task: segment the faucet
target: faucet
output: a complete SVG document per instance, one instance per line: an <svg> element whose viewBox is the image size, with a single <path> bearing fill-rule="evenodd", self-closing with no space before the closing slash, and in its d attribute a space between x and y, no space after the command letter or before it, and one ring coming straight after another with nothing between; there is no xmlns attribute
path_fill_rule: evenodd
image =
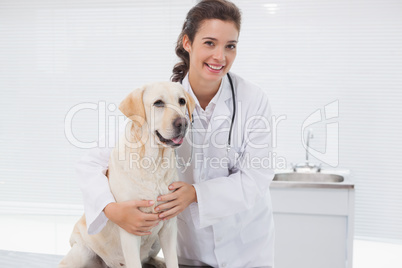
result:
<svg viewBox="0 0 402 268"><path fill-rule="evenodd" d="M309 163L309 149L310 139L314 138L313 131L311 128L308 131L307 135L306 148L306 156L305 163L302 163L295 165L292 164L292 168L294 172L320 172L321 170L321 164L317 165Z"/></svg>
<svg viewBox="0 0 402 268"><path fill-rule="evenodd" d="M310 139L314 138L313 131L311 128L308 131L306 145L306 164L308 164L309 152L309 147Z"/></svg>

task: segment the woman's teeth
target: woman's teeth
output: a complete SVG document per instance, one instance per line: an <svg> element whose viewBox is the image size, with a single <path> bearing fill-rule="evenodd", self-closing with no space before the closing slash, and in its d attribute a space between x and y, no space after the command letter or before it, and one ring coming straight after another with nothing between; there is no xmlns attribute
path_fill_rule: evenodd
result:
<svg viewBox="0 0 402 268"><path fill-rule="evenodd" d="M211 69L218 70L222 69L224 66L215 66L207 64L207 66L211 68Z"/></svg>

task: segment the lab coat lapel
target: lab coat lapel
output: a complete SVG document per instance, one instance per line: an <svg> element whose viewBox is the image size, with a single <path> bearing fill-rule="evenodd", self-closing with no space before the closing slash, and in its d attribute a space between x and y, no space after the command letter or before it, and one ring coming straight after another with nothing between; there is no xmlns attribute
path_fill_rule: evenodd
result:
<svg viewBox="0 0 402 268"><path fill-rule="evenodd" d="M219 99L218 97L217 103L211 118L205 138L204 144L210 143L211 135L214 139L216 134L215 132L219 131L223 127L229 127L231 120L231 114L232 94L230 84L227 77L225 76L220 94ZM213 146L211 143L209 147ZM204 148L204 154L206 152Z"/></svg>
<svg viewBox="0 0 402 268"><path fill-rule="evenodd" d="M179 168L179 174L180 180L184 181L189 180L189 178L193 179L193 183L207 179L210 168L204 169L205 164L200 165L196 168L195 162L197 162L196 156L197 152L202 151L204 159L207 158L216 157L220 158L225 156L228 133L225 129L229 129L232 115L232 93L230 84L226 75L222 82L222 88L206 132L203 141L201 140L196 141L197 144L203 144L209 146L203 146L200 148L194 148L193 153L193 160L191 163L191 167L183 167ZM187 142L182 143L182 146L177 149L179 156L184 156L181 160L187 161L190 159L191 151L191 145ZM183 82L184 88L190 93L190 86L188 81L188 77L187 75ZM194 129L203 129L202 123L198 120L195 120L194 125ZM193 139L196 140L199 135L195 130ZM195 109L193 116L199 117ZM218 141L219 148L216 148L216 141ZM216 133L220 133L217 138ZM215 140L211 142L211 138ZM194 173L194 169L198 170Z"/></svg>

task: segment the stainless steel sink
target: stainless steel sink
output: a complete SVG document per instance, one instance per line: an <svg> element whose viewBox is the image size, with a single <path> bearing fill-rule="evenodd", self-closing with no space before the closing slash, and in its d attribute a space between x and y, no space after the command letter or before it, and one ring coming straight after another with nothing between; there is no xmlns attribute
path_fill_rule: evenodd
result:
<svg viewBox="0 0 402 268"><path fill-rule="evenodd" d="M344 177L339 175L334 174L320 173L321 172L315 173L305 173L295 172L292 172L288 173L279 173L275 175L273 181L279 181L300 182L314 182L335 183L340 183L344 181Z"/></svg>

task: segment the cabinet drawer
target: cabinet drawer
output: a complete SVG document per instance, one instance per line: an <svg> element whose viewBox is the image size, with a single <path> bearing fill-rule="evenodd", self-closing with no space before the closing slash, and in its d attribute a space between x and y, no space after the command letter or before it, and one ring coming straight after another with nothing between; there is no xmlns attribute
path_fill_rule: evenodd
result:
<svg viewBox="0 0 402 268"><path fill-rule="evenodd" d="M274 213L286 213L309 214L338 215L348 215L349 191L348 189L320 189L298 188L270 188Z"/></svg>

